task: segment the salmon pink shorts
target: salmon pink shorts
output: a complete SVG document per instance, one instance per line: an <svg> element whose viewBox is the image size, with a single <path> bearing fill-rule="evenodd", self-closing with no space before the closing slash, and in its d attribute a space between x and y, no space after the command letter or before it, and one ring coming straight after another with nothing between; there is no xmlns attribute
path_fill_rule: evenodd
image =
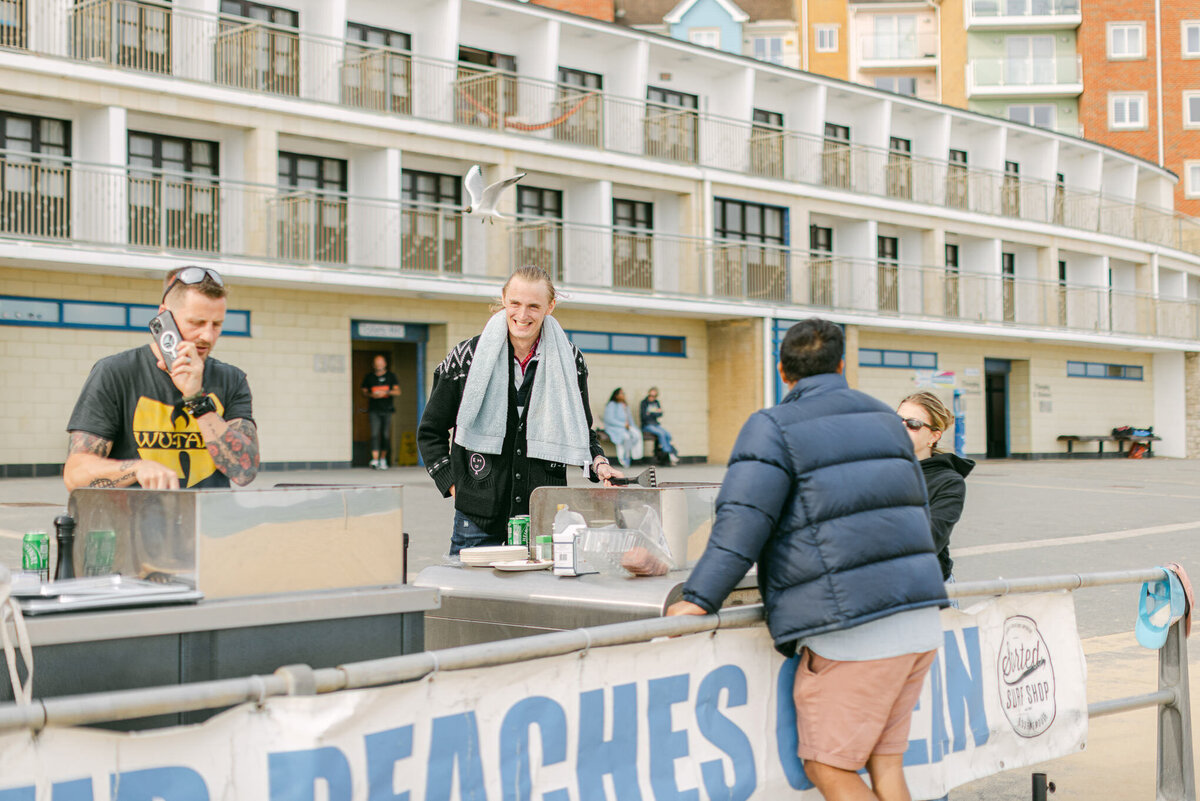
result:
<svg viewBox="0 0 1200 801"><path fill-rule="evenodd" d="M798 734L798 756L805 761L811 760L845 770L858 771L872 754L897 755L906 752L912 714L936 651L865 661L837 661L826 659L805 648L800 653L794 687Z"/></svg>

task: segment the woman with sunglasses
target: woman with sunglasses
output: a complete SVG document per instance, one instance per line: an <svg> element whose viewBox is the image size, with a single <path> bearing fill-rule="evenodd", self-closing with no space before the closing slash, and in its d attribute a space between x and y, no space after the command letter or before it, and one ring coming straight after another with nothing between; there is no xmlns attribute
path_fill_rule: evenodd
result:
<svg viewBox="0 0 1200 801"><path fill-rule="evenodd" d="M959 519L964 505L966 489L964 480L974 467L976 462L940 450L938 446L943 435L953 421L953 415L935 394L926 391L909 395L899 404L898 411L913 442L916 455L920 462L928 491L932 533L944 580L951 581L953 562L949 554L949 545L952 529Z"/></svg>

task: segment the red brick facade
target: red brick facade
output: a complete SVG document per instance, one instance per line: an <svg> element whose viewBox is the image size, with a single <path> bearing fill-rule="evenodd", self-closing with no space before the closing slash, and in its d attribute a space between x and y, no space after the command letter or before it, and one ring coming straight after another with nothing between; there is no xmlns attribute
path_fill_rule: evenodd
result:
<svg viewBox="0 0 1200 801"><path fill-rule="evenodd" d="M1158 99L1156 83L1156 62L1159 50L1155 38L1155 5L1153 0L1088 0L1082 4L1083 18L1078 34L1078 47L1083 65L1084 90L1079 101L1079 115L1085 137L1143 158L1158 164ZM1200 59L1182 59L1182 19L1200 19L1200 11L1190 3L1161 2L1161 14L1163 94L1163 166L1180 176L1175 192L1175 209L1188 215L1200 217L1200 199L1186 199L1185 193L1184 161L1189 158L1200 159L1200 129L1193 130L1184 128L1183 91L1200 90ZM1109 95L1113 92L1144 92L1146 96L1146 124L1144 129L1124 131L1109 130ZM1108 23L1141 22L1145 30L1145 56L1139 59L1115 60L1109 58L1107 37Z"/></svg>
<svg viewBox="0 0 1200 801"><path fill-rule="evenodd" d="M614 0L530 0L531 4L555 9L610 22L614 21Z"/></svg>

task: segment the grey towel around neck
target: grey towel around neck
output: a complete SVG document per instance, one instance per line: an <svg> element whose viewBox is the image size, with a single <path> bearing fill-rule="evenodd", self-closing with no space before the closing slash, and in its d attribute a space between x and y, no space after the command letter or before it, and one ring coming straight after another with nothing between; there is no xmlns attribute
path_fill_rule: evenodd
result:
<svg viewBox="0 0 1200 801"><path fill-rule="evenodd" d="M538 367L530 394L526 423L527 455L540 460L585 466L591 463L589 433L580 393L574 349L561 326L551 315L543 320L538 350ZM493 315L485 327L475 349L457 416L454 442L467 450L495 454L501 453L506 433L509 395L508 332L505 311Z"/></svg>

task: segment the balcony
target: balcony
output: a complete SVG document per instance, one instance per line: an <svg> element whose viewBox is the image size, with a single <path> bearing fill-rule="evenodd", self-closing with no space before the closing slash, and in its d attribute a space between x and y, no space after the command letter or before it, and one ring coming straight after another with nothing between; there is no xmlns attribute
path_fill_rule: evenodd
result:
<svg viewBox="0 0 1200 801"><path fill-rule="evenodd" d="M1007 58L973 59L968 63L967 80L967 96L972 98L1037 97L1075 97L1083 92L1081 56L1071 55L1062 57L1011 59Z"/></svg>
<svg viewBox="0 0 1200 801"><path fill-rule="evenodd" d="M864 70L877 69L912 68L932 68L937 65L939 46L937 34L924 34L911 33L886 35L870 34L859 37L859 68Z"/></svg>
<svg viewBox="0 0 1200 801"><path fill-rule="evenodd" d="M654 159L840 191L859 197L866 196L1127 237L1200 255L1196 221L1168 210L1151 209L1123 199L1062 189L1052 183L1022 179L1017 187L1004 185L1002 176L937 160L898 159L888 152L758 123L544 81L472 65L437 60L245 20L201 13L148 0L84 0L76 6L62 6L60 23L67 36L39 38L47 54L184 80L297 99L334 108L359 109L478 129L538 142L533 147L562 146ZM969 79L972 97L1071 95L1081 91L1079 58L1072 56L1057 59L977 60L970 65ZM312 220L336 213L312 201L278 202L270 211L285 230L301 231ZM321 243L297 234L278 252L354 262L351 244ZM451 238L436 235L408 263L436 263L454 273L457 257L443 245ZM23 12L25 7L0 0L0 21ZM1067 9L1065 5L1033 6L1029 9Z"/></svg>
<svg viewBox="0 0 1200 801"><path fill-rule="evenodd" d="M27 13L25 0L0 0L0 47L24 49L27 45Z"/></svg>
<svg viewBox="0 0 1200 801"><path fill-rule="evenodd" d="M1069 29L1078 28L1082 21L1080 0L968 0L965 23L967 30L979 30L993 28L1028 30L1049 29Z"/></svg>
<svg viewBox="0 0 1200 801"><path fill-rule="evenodd" d="M1112 291L1104 287L1068 285L873 259L856 259L747 242L693 237L653 230L587 225L547 219L526 219L484 234L507 239L508 261L491 272L505 273L528 263L544 267L565 287L775 307L785 315L820 309L908 318L1179 339L1200 339L1200 301ZM0 150L0 245L85 246L88 250L121 253L155 252L189 258L199 252L223 259L453 279L472 275L482 279L486 241L475 242L472 257L459 209L215 180L212 176L136 170ZM1166 213L1062 193L1048 197L1048 214L1101 220L1129 236L1177 240L1200 252L1200 224ZM1036 184L1018 186L1021 213L1047 201ZM959 185L965 201L993 186L970 172ZM919 160L912 160L913 193L938 181Z"/></svg>

